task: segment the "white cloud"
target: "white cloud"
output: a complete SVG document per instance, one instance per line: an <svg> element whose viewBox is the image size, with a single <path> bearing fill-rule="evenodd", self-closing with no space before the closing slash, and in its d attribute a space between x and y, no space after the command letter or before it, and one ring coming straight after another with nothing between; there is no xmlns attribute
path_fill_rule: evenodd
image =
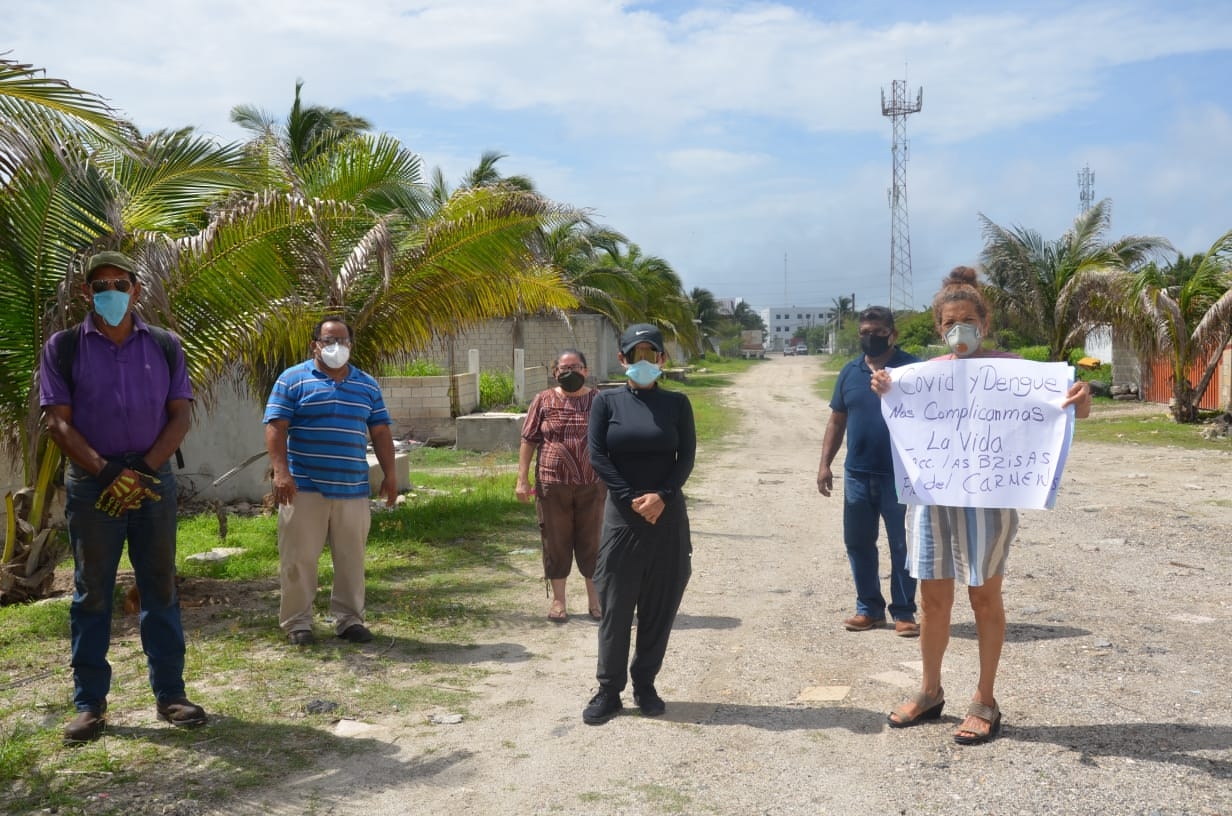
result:
<svg viewBox="0 0 1232 816"><path fill-rule="evenodd" d="M1231 224L1232 176L1218 171L1230 156L1232 95L1221 84L1210 99L1190 97L1201 73L1228 74L1232 19L1222 3L1139 0L1104 4L1004 3L976 12L904 4L911 16L857 19L831 20L812 3L707 2L645 3L562 0L218 0L209 4L179 0L35 0L5 9L9 55L106 96L145 129L195 125L229 140L243 136L227 119L233 105L250 102L279 115L288 109L297 77L305 80L304 99L367 116L456 180L487 148L509 153L501 172L529 174L547 195L595 210L651 253L668 258L689 283L763 304L799 291L815 300L832 288L874 302L888 283L890 124L880 113L880 92L905 74L911 90L923 86L923 111L908 121L913 154L907 173L917 289L926 295L949 266L975 260L981 242L976 212L1056 236L1078 211L1075 172L1088 161L1097 175L1096 193L1115 200L1114 231L1163 233L1188 251L1204 249ZM1177 84L1150 98L1142 88L1118 86L1126 69L1170 64ZM1098 120L1131 104L1149 117L1175 120L1151 132L1103 127ZM1085 116L1081 133L1063 127L1065 117Z"/></svg>

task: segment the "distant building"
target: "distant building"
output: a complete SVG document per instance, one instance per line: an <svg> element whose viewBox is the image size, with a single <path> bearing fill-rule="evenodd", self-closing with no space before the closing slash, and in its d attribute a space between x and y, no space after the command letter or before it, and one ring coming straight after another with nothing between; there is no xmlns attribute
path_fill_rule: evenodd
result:
<svg viewBox="0 0 1232 816"><path fill-rule="evenodd" d="M803 334L813 327L829 325L829 307L819 306L793 306L772 307L761 310L761 315L767 327L767 336L766 347L771 350L782 351L793 337Z"/></svg>

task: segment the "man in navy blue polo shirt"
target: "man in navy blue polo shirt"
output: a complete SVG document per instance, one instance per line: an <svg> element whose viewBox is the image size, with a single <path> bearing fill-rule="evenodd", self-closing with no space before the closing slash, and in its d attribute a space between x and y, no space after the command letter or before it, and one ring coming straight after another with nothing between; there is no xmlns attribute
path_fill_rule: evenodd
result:
<svg viewBox="0 0 1232 816"><path fill-rule="evenodd" d="M847 448L844 470L844 539L856 590L856 614L842 622L847 631L865 631L885 625L887 607L880 585L877 543L879 523L883 519L890 552L891 615L898 636L917 637L920 630L914 619L916 582L906 568L905 507L897 499L889 433L881 413L880 397L870 389L871 377L876 370L919 362L918 358L897 348L893 313L885 307L873 306L860 313L858 329L862 354L845 365L838 377L830 404L831 414L825 431L817 482L819 493L829 498L833 489L832 464L846 436Z"/></svg>
<svg viewBox="0 0 1232 816"><path fill-rule="evenodd" d="M126 542L140 597L140 632L159 718L177 726L196 726L206 722L205 710L186 699L183 678L185 644L175 580L177 505L175 479L168 462L189 430L193 395L179 338L170 334L171 356L132 309L142 290L133 260L118 251L95 254L86 262L84 292L94 308L81 324L51 336L43 350L40 371L40 400L48 433L69 460L65 475L67 526L73 552L75 592L69 609L76 718L65 728L65 739L76 744L97 739L103 731L112 672L106 657L109 647L116 572ZM61 368L61 343L76 339L69 379Z"/></svg>
<svg viewBox="0 0 1232 816"><path fill-rule="evenodd" d="M313 330L312 357L282 372L269 398L265 413L267 450L272 464L274 501L279 508L278 531L281 594L279 622L290 643L301 647L313 643L312 621L320 555L328 539L334 571L330 608L337 637L355 643L368 643L374 637L364 624L365 584L364 561L371 516L367 444L369 436L384 477L378 492L391 507L398 496L391 423L377 380L349 362L353 338L348 324L339 316L323 318Z"/></svg>

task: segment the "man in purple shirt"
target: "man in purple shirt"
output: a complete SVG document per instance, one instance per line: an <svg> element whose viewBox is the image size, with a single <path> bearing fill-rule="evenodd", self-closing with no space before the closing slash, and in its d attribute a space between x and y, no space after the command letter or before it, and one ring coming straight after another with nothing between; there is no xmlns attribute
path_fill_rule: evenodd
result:
<svg viewBox="0 0 1232 816"><path fill-rule="evenodd" d="M205 710L186 699L183 678L185 644L176 585L176 485L169 461L188 431L193 396L181 345L175 336L150 327L131 311L142 290L132 260L120 252L108 251L93 255L86 264L84 292L94 308L82 323L50 337L43 350L40 371L40 400L47 431L69 460L65 473L67 526L74 557L75 592L70 607L71 650L77 715L63 733L71 744L96 740L103 732L112 672L107 660L116 574L126 539L140 597L140 632L159 718L176 726L193 727L206 723ZM71 366L65 366L66 348L73 350Z"/></svg>

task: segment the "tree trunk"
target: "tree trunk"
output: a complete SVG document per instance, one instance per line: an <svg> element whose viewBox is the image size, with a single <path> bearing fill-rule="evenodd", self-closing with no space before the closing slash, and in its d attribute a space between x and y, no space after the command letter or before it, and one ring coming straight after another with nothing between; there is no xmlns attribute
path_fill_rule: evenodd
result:
<svg viewBox="0 0 1232 816"><path fill-rule="evenodd" d="M1174 382L1173 391L1174 395L1172 411L1175 422L1187 424L1196 422L1198 417L1198 399L1195 390L1185 376L1177 376L1174 372Z"/></svg>

